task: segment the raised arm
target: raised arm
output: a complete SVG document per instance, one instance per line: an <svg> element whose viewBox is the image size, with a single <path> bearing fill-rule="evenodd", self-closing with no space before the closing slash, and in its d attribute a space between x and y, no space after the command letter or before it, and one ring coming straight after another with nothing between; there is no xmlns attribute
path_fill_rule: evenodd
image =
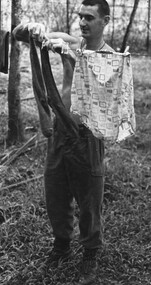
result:
<svg viewBox="0 0 151 285"><path fill-rule="evenodd" d="M39 23L29 23L25 24L20 24L13 30L13 34L18 41L22 41L28 43L29 41L29 32L32 36L39 44L43 42L47 42L47 45L48 49L52 49L52 46L54 49L58 48L62 48L64 42L68 44L69 45L69 49L74 50L75 50L79 47L80 43L80 39L76 37L70 36L69 34L61 32L52 32L48 34L46 33L44 25Z"/></svg>

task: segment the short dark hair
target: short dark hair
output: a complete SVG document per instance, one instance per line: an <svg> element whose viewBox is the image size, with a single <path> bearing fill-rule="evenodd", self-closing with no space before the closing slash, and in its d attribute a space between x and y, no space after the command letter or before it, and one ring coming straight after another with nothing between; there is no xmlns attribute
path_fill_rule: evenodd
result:
<svg viewBox="0 0 151 285"><path fill-rule="evenodd" d="M83 0L82 3L83 5L87 6L91 5L90 6L98 5L98 11L101 16L111 15L110 14L110 10L108 2L105 0Z"/></svg>

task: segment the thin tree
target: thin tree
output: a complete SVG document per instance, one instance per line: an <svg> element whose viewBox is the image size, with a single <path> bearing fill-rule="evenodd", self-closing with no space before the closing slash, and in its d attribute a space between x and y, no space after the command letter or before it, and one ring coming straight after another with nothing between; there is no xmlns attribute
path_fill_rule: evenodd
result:
<svg viewBox="0 0 151 285"><path fill-rule="evenodd" d="M67 33L70 34L70 29L69 16L69 7L70 3L69 0L66 0L66 7L67 17L66 22L67 20Z"/></svg>
<svg viewBox="0 0 151 285"><path fill-rule="evenodd" d="M112 15L113 19L112 24L113 22L112 31L111 42L111 46L113 46L114 39L115 25L115 4L116 0L113 0L113 14L112 12L113 17Z"/></svg>
<svg viewBox="0 0 151 285"><path fill-rule="evenodd" d="M54 30L55 31L60 31L70 33L72 24L73 24L77 17L77 13L75 13L77 4L77 0L72 0L72 4L70 0L66 0L66 2L62 2L61 0L52 6L51 13L53 22Z"/></svg>
<svg viewBox="0 0 151 285"><path fill-rule="evenodd" d="M1 16L1 0L0 1L0 18ZM0 32L1 30L1 17L0 19Z"/></svg>
<svg viewBox="0 0 151 285"><path fill-rule="evenodd" d="M132 26L135 16L138 6L140 0L134 0L134 3L132 11L130 16L130 20L125 33L121 47L121 50L119 51L123 52L124 52L124 51L126 47L127 42L130 32L130 30Z"/></svg>
<svg viewBox="0 0 151 285"><path fill-rule="evenodd" d="M7 141L7 145L11 145L15 143L24 139L24 134L21 115L20 90L19 92L20 80L20 45L15 39L12 34L11 37L11 42L10 63L9 77L8 90L8 130ZM19 24L21 15L21 0L12 0L12 18L11 16L12 24L12 30Z"/></svg>
<svg viewBox="0 0 151 285"><path fill-rule="evenodd" d="M149 0L148 1L148 16L147 31L147 37L146 44L148 55L150 52L150 48L151 50L150 43L150 34L151 30L150 32L150 26L151 12L151 1Z"/></svg>

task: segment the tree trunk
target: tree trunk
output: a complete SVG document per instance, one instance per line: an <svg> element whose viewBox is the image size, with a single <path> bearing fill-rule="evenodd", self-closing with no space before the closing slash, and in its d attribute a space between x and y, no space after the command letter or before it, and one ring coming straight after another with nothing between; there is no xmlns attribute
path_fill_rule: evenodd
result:
<svg viewBox="0 0 151 285"><path fill-rule="evenodd" d="M67 1L66 4L67 17L66 22L67 20L67 33L70 34L70 29L69 16L69 3L70 5L69 0L65 0Z"/></svg>
<svg viewBox="0 0 151 285"><path fill-rule="evenodd" d="M124 52L124 51L126 47L127 41L129 36L130 30L134 20L136 12L139 2L139 0L134 0L134 4L132 12L130 16L130 20L125 33L121 48L120 52Z"/></svg>
<svg viewBox="0 0 151 285"><path fill-rule="evenodd" d="M1 16L1 0L0 1L0 18ZM0 31L1 29L1 17L0 19Z"/></svg>
<svg viewBox="0 0 151 285"><path fill-rule="evenodd" d="M114 17L115 19L115 4L116 0L113 0L113 11L112 16L113 14L113 19L112 24L113 22L112 30L111 43L112 48L113 47L114 37L115 23L114 19L115 21Z"/></svg>
<svg viewBox="0 0 151 285"><path fill-rule="evenodd" d="M23 141L24 139L24 134L21 115L20 90L19 92L20 80L20 45L15 39L12 34L11 39L11 43L10 64L9 76L8 91L8 111L9 115L8 120L8 128L7 145L11 145L19 141ZM13 31L14 27L18 25L20 21L21 9L21 0L12 0L12 29Z"/></svg>
<svg viewBox="0 0 151 285"><path fill-rule="evenodd" d="M148 54L150 54L151 50L150 43L150 22L151 14L150 16L151 10L151 1L149 0L148 1L148 16L147 31L147 35L146 46Z"/></svg>

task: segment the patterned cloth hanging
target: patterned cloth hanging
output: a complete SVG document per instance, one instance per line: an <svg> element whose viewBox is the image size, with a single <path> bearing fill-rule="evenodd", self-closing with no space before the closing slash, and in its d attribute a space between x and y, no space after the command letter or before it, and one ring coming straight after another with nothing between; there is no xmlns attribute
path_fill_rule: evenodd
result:
<svg viewBox="0 0 151 285"><path fill-rule="evenodd" d="M98 52L86 50L81 53L77 53L77 58L74 73L71 94L71 112L75 114L79 115L81 122L92 131L92 132L98 139L103 137L114 142L118 142L134 134L135 128L136 128L134 106L134 101L133 78L132 73L131 58L129 53L124 54L115 52L99 51Z"/></svg>

